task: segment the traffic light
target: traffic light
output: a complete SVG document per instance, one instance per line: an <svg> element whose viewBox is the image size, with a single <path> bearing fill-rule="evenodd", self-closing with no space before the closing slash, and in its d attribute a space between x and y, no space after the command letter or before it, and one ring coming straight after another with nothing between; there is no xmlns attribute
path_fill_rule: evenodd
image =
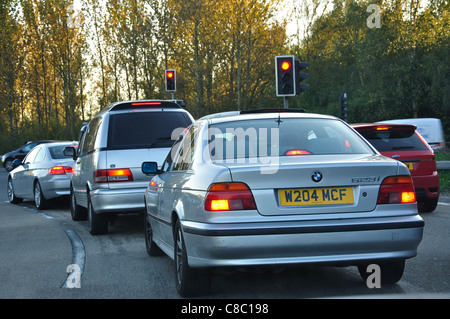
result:
<svg viewBox="0 0 450 319"><path fill-rule="evenodd" d="M339 107L340 117L347 122L348 112L348 100L347 95L345 92L342 97L340 94L339 99Z"/></svg>
<svg viewBox="0 0 450 319"><path fill-rule="evenodd" d="M176 70L172 69L168 69L170 70L165 70L165 87L166 91L171 92L177 91L176 90Z"/></svg>
<svg viewBox="0 0 450 319"><path fill-rule="evenodd" d="M275 61L276 83L276 96L296 96L295 71L296 65L294 56L276 56Z"/></svg>
<svg viewBox="0 0 450 319"><path fill-rule="evenodd" d="M296 61L296 94L298 95L309 88L309 84L301 84L301 82L309 77L309 73L301 73L302 70L304 70L309 67L309 63L307 62L301 62L297 60Z"/></svg>

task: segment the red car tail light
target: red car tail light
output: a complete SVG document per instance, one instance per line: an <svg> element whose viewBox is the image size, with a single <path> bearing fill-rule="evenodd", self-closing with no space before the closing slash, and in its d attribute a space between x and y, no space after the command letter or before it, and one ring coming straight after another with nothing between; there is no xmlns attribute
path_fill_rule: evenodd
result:
<svg viewBox="0 0 450 319"><path fill-rule="evenodd" d="M380 188L378 197L377 204L383 204L406 203L412 203L416 202L415 191L412 180L411 176L392 176L384 179L382 183Z"/></svg>
<svg viewBox="0 0 450 319"><path fill-rule="evenodd" d="M55 166L51 168L50 167L49 174L52 175L62 175L67 173L71 173L73 172L73 168L69 166Z"/></svg>
<svg viewBox="0 0 450 319"><path fill-rule="evenodd" d="M118 182L124 182L133 181L133 176L129 168L121 168L119 169L108 169L96 170L94 173L94 182L97 183Z"/></svg>
<svg viewBox="0 0 450 319"><path fill-rule="evenodd" d="M257 208L251 191L247 185L243 183L219 183L217 184L212 184L209 188L206 196L205 205L205 211L220 211L243 210L252 210Z"/></svg>

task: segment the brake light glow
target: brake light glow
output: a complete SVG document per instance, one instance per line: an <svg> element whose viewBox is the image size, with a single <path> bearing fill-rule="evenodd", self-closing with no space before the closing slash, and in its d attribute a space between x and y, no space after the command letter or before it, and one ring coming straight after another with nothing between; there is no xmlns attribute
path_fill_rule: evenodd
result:
<svg viewBox="0 0 450 319"><path fill-rule="evenodd" d="M412 180L411 176L392 176L384 179L381 185L379 192L377 204L384 204L407 203L412 203L416 202L415 191Z"/></svg>
<svg viewBox="0 0 450 319"><path fill-rule="evenodd" d="M385 126L377 126L376 129L378 131L384 131L389 130L389 127Z"/></svg>
<svg viewBox="0 0 450 319"><path fill-rule="evenodd" d="M132 102L132 106L138 106L153 105L161 105L161 102L134 102L133 104Z"/></svg>
<svg viewBox="0 0 450 319"><path fill-rule="evenodd" d="M291 150L287 152L286 151L286 155L290 156L299 155L310 155L311 153L307 151L303 150Z"/></svg>
<svg viewBox="0 0 450 319"><path fill-rule="evenodd" d="M133 176L129 168L122 168L120 169L108 169L96 170L94 173L94 182L97 183L118 182L124 182L133 181Z"/></svg>
<svg viewBox="0 0 450 319"><path fill-rule="evenodd" d="M212 184L209 188L206 196L205 205L205 211L221 211L244 210L252 210L257 208L251 191L247 185L243 183L219 183L217 184Z"/></svg>
<svg viewBox="0 0 450 319"><path fill-rule="evenodd" d="M50 167L49 174L52 175L62 175L67 173L71 173L73 172L73 168L69 166L55 166L51 168Z"/></svg>

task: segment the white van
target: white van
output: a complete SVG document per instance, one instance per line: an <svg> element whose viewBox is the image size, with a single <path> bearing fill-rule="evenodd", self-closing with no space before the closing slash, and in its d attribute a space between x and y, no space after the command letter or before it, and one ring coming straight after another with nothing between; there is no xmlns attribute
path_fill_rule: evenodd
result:
<svg viewBox="0 0 450 319"><path fill-rule="evenodd" d="M408 119L400 119L381 121L376 123L406 124L412 124L417 126L417 130L420 134L435 151L444 150L445 146L445 142L443 129L442 124L440 119L434 118L410 118Z"/></svg>

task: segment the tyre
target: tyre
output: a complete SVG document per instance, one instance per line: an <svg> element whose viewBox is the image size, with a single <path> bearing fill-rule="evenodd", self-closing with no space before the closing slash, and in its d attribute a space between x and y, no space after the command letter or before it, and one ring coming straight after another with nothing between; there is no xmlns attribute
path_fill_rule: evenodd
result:
<svg viewBox="0 0 450 319"><path fill-rule="evenodd" d="M397 283L403 276L405 264L405 260L398 261L393 261L377 262L373 262L380 267L381 284L384 284L388 285ZM362 278L366 281L370 274L367 272L367 268L368 264L358 266L358 270Z"/></svg>
<svg viewBox="0 0 450 319"><path fill-rule="evenodd" d="M70 208L72 220L77 221L82 221L87 219L87 209L77 204L75 195L74 194L72 187L70 189Z"/></svg>
<svg viewBox="0 0 450 319"><path fill-rule="evenodd" d="M424 199L423 201L419 202L418 203L418 209L419 213L429 213L433 212L436 208L438 204L438 198L433 198L429 199Z"/></svg>
<svg viewBox="0 0 450 319"><path fill-rule="evenodd" d="M39 182L40 181L35 181L34 188L34 197L35 205L37 209L42 210L48 207L48 202L45 198L44 194L43 194L41 186Z"/></svg>
<svg viewBox="0 0 450 319"><path fill-rule="evenodd" d="M179 295L183 297L189 297L202 295L208 291L210 283L210 277L207 271L193 268L191 268L188 264L187 254L184 240L179 220L176 220L174 231L174 260L175 270L176 288Z"/></svg>
<svg viewBox="0 0 450 319"><path fill-rule="evenodd" d="M90 197L88 195L88 225L90 234L94 235L98 235L105 234L108 232L108 222L107 215L103 214L96 214L93 207Z"/></svg>
<svg viewBox="0 0 450 319"><path fill-rule="evenodd" d="M13 160L9 158L7 160L6 158L4 165L5 169L9 172L13 170L14 169Z"/></svg>
<svg viewBox="0 0 450 319"><path fill-rule="evenodd" d="M144 213L144 229L145 239L146 249L149 256L159 256L163 255L163 251L157 246L153 240L153 231L150 223L147 218L146 213Z"/></svg>
<svg viewBox="0 0 450 319"><path fill-rule="evenodd" d="M7 194L9 202L13 204L17 204L22 202L24 200L21 198L19 198L15 196L14 191L14 187L11 178L8 178L7 187Z"/></svg>

